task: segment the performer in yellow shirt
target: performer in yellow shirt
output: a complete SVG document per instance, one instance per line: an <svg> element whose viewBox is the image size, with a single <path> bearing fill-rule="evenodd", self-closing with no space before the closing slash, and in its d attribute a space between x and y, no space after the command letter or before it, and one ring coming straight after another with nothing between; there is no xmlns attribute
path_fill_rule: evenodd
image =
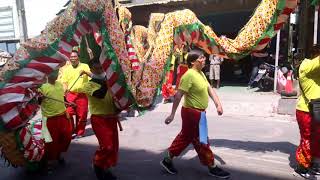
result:
<svg viewBox="0 0 320 180"><path fill-rule="evenodd" d="M182 77L179 87L179 89L175 96L171 113L166 119L164 123L168 124L172 122L182 97L184 95L184 103L181 110L182 122L182 129L170 146L164 158L160 163L167 172L175 175L177 171L173 165L172 159L180 155L183 150L191 143L192 143L198 154L200 160L202 164L208 167L210 175L221 178L229 178L230 174L217 166L214 161L214 156L210 148L208 140L207 124L205 110L208 107L209 95L216 105L218 115L222 115L223 110L218 97L210 85L202 71L201 71L205 64L205 57L202 51L198 50L191 50L188 55L187 60L189 67L191 67Z"/></svg>
<svg viewBox="0 0 320 180"><path fill-rule="evenodd" d="M89 107L91 114L91 122L92 128L98 140L100 147L96 151L93 160L94 168L96 175L99 180L113 180L117 178L110 172L110 168L116 166L118 159L119 142L117 125L119 121L119 117L118 116L119 112L114 104L114 102L109 90L108 89L106 83L106 75L103 70L98 59L94 59L89 62L90 69L92 73L84 71L81 73L87 75L92 78L89 82L85 83L81 91L87 95L89 100Z"/></svg>
<svg viewBox="0 0 320 180"><path fill-rule="evenodd" d="M64 163L64 159L61 155L62 153L67 151L71 141L72 130L72 126L71 121L68 116L66 112L66 108L64 104L64 93L63 86L60 82L56 81L58 76L58 71L55 71L48 76L48 82L44 84L39 88L39 92L43 95L41 99L41 111L43 116L47 119L46 124L51 137L52 141L45 144L46 157L48 161L49 167L53 160L57 160L61 163Z"/></svg>
<svg viewBox="0 0 320 180"><path fill-rule="evenodd" d="M79 92L79 89L82 89L84 84L88 82L90 78L86 74L80 75L82 71L90 72L88 65L83 63L79 63L78 52L76 51L72 51L70 58L71 65L68 65L64 70L61 80L64 86L66 99L69 103L70 102L77 104L77 107L67 107L67 111L71 117L76 116L74 127L73 137L77 136L78 137L82 137L85 132L85 128L87 120L88 106L88 99L84 93Z"/></svg>
<svg viewBox="0 0 320 180"><path fill-rule="evenodd" d="M309 110L308 105L311 99L316 99L320 98L320 45L315 45L312 50L312 59L305 59L301 64L299 70L299 81L301 89L301 94L298 100L296 108L296 118L299 126L300 132L301 137L300 144L297 149L296 154L296 158L298 165L295 171L300 175L305 178L309 178L313 174L320 175L320 122L314 120Z"/></svg>

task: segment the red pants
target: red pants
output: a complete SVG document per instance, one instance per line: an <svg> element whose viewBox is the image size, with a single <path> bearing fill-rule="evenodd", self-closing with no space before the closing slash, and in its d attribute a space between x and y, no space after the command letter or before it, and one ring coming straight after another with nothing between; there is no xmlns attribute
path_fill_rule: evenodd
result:
<svg viewBox="0 0 320 180"><path fill-rule="evenodd" d="M306 168L310 167L310 166L312 162L313 158L320 158L320 122L312 121L312 118L310 113L297 110L296 113L296 118L299 126L301 138L300 143L296 151L296 159L299 165L300 165Z"/></svg>
<svg viewBox="0 0 320 180"><path fill-rule="evenodd" d="M94 164L99 167L103 169L106 169L111 167L116 166L118 160L119 142L117 125L118 117L105 117L97 115L92 115L91 118L91 122L93 130L97 138L99 143L99 147L95 153L93 161Z"/></svg>
<svg viewBox="0 0 320 180"><path fill-rule="evenodd" d="M58 160L59 157L62 152L66 152L67 151L71 141L72 131L72 127L71 120L67 118L66 114L62 115L48 118L47 121L47 127L49 131L53 141L45 144L45 149L48 161L49 160Z"/></svg>
<svg viewBox="0 0 320 180"><path fill-rule="evenodd" d="M199 123L201 115L201 112L197 110L182 107L181 113L182 119L182 128L181 132L180 132L172 143L172 144L168 149L171 156L179 156L184 149L191 143L192 143L197 153L202 164L206 166L212 166L214 163L214 156L212 151L211 151L209 143L205 145L205 144L200 143L199 138Z"/></svg>
<svg viewBox="0 0 320 180"><path fill-rule="evenodd" d="M76 115L75 124L73 125L74 129L74 133L75 133L78 135L84 135L85 131L86 124L87 120L88 108L88 100L86 95L82 93L77 93L69 92L66 96L67 101L75 103L78 106L74 107L68 106L67 111L72 118L75 114Z"/></svg>

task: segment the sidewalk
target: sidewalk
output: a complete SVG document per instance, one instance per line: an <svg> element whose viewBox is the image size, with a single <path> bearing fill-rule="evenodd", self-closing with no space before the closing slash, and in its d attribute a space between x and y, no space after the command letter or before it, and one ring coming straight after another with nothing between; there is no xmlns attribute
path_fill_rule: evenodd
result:
<svg viewBox="0 0 320 180"><path fill-rule="evenodd" d="M247 87L223 87L217 91L219 96L220 96L225 110L225 116L230 114L235 115L258 116L272 116L276 115L276 111L280 97L281 96L272 92L258 92L258 88L250 89L248 91Z"/></svg>
<svg viewBox="0 0 320 180"><path fill-rule="evenodd" d="M224 116L231 116L235 115L240 116L255 116L259 117L278 116L277 112L278 102L280 98L281 98L279 94L276 94L272 92L256 92L257 90L256 88L248 90L246 87L236 86L224 86L219 89L215 89L218 95L222 104L224 112ZM159 97L158 103L159 102L156 106L153 111L158 112L162 111L170 112L171 106L164 105ZM215 107L213 101L209 101L209 105L207 113L211 113L211 112L215 113Z"/></svg>

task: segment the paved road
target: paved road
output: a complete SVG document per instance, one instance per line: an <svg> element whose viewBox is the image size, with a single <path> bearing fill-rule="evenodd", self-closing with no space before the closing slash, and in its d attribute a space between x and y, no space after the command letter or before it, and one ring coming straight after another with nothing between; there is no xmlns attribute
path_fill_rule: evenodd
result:
<svg viewBox="0 0 320 180"><path fill-rule="evenodd" d="M216 161L232 173L232 179L249 180L292 179L301 179L292 175L293 171L292 168L295 162L295 150L299 140L298 128L296 123L292 117L286 116L280 116L269 113L263 113L264 109L256 110L256 113L247 114L236 111L242 111L241 108L235 109L225 109L226 113L221 117L216 116L215 110L211 105L207 112L209 121L209 135L212 148L215 154ZM207 175L207 169L200 164L195 152L191 146L178 158L174 161L179 172L178 175L169 175L162 171L159 163L165 150L169 145L179 131L181 126L181 122L180 113L177 113L175 120L172 124L166 126L163 122L170 109L171 105L162 105L140 117L123 119L122 123L125 130L120 133L120 154L119 165L114 170L120 180L145 180L149 179L160 180L188 180L195 179L204 180L215 179ZM66 167L59 168L52 174L47 176L33 175L27 175L22 168L15 169L3 167L1 162L0 171L0 180L23 180L27 179L62 180L69 180L73 179L82 180L91 180L95 178L91 165L91 158L97 146L97 142L90 125L87 125L87 136L79 140L72 142L70 149L66 157L67 163ZM232 99L224 101L225 106L234 105L236 100ZM228 96L222 93L221 95L223 99L229 97L238 97L235 95ZM265 99L269 99L274 97L274 95L266 95ZM240 102L238 107L245 107ZM251 98L249 104L256 98Z"/></svg>

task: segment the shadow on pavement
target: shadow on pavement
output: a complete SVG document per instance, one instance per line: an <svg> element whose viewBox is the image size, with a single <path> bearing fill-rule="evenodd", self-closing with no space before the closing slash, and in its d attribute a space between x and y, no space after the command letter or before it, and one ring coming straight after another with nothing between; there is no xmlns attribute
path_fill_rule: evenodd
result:
<svg viewBox="0 0 320 180"><path fill-rule="evenodd" d="M290 168L294 168L296 164L295 155L295 151L297 148L297 146L289 142L265 142L245 141L232 140L224 139L212 139L208 142L214 147L223 147L233 149L250 151L257 152L264 152L262 153L278 151L289 155L289 159L288 157Z"/></svg>
<svg viewBox="0 0 320 180"><path fill-rule="evenodd" d="M163 171L159 164L160 160L162 159L163 153L156 153L145 150L129 149L120 147L120 153L118 166L114 169L114 173L118 176L120 180L191 180L204 180L215 179L212 177L208 176L206 167L201 166L196 157L191 159L184 159L182 156L174 160L175 164L179 172L177 175L169 175ZM63 167L58 167L53 173L46 176L37 174L33 175L27 174L23 168L7 168L3 166L2 161L0 161L0 180L96 180L95 176L91 166L92 157L98 145L82 144L81 140L76 143L72 143L68 153L67 153L65 158L67 164ZM292 153L294 146L289 143L284 142L276 143L270 143L248 142L234 141L219 139L213 141L213 144L218 147L227 147L237 149L244 149L250 151L261 151L265 152L278 150L287 153ZM227 166L224 168L231 172L233 179L253 180L282 179L285 179L274 176L276 175L263 174L256 169L242 170Z"/></svg>

